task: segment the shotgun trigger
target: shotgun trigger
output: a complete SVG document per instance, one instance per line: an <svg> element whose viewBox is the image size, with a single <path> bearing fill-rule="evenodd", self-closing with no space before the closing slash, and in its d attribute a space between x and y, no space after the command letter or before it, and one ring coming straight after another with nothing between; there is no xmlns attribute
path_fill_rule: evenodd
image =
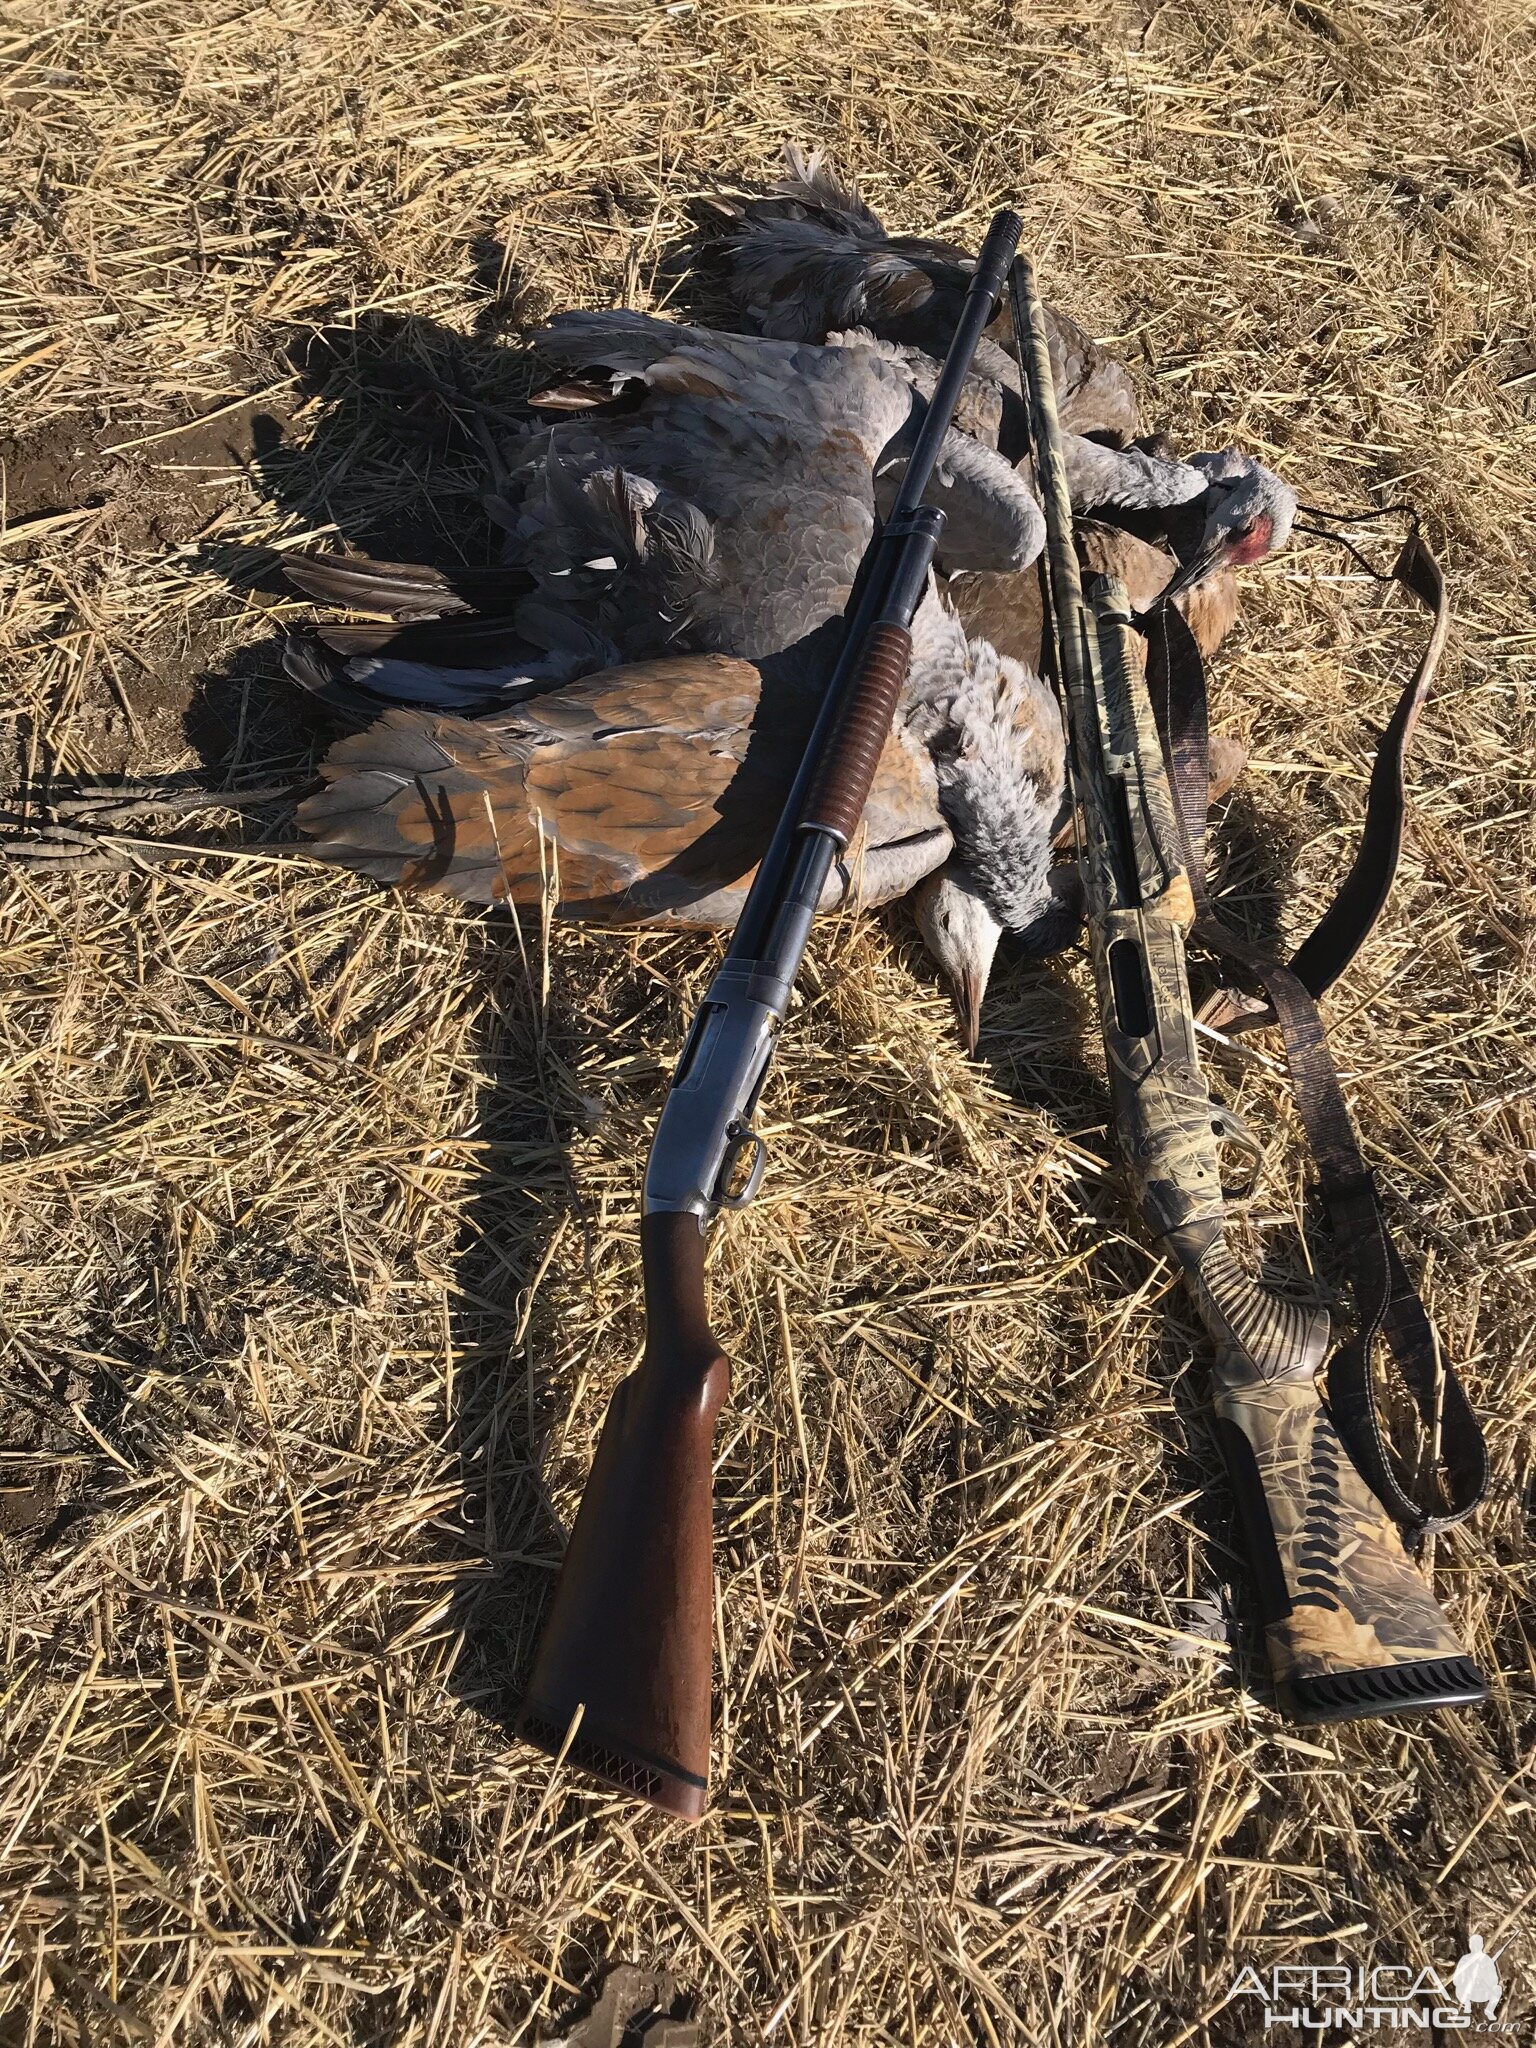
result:
<svg viewBox="0 0 1536 2048"><path fill-rule="evenodd" d="M746 1124L737 1119L728 1129L728 1146L711 1202L720 1209L735 1210L745 1208L755 1197L767 1165L767 1149L763 1137ZM727 1192L738 1163L749 1146L756 1148L745 1184L734 1195Z"/></svg>

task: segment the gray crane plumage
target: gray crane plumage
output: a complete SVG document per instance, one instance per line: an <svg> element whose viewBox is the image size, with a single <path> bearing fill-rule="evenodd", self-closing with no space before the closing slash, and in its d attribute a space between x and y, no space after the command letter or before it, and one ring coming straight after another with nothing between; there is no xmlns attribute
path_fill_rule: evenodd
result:
<svg viewBox="0 0 1536 2048"><path fill-rule="evenodd" d="M786 150L786 172L769 196L745 200L718 198L705 202L706 228L693 249L696 267L716 279L738 317L762 334L815 340L859 326L903 349L915 376L922 378L915 356L942 354L974 263L964 250L932 238L891 235L849 182L818 152L807 155L791 143ZM1182 564L1176 587L1182 591L1217 570L1252 562L1285 542L1296 509L1296 498L1276 475L1237 449L1173 460L1161 435L1132 446L1140 430L1135 388L1127 370L1067 316L1044 308L1071 501L1079 516L1127 524L1142 538L1172 545ZM993 342L977 356L978 379L992 379L993 399L973 398L966 429L995 445L1004 420L1022 393L1018 363ZM1011 343L1011 325L1004 310L994 325L998 341Z"/></svg>
<svg viewBox="0 0 1536 2048"><path fill-rule="evenodd" d="M488 502L508 534L505 607L486 606L481 572L476 621L445 578L443 658L434 658L431 635L420 631L397 646L375 633L332 639L349 656L344 683L382 699L478 710L612 663L680 651L723 652L797 671L821 651L810 643L840 616L874 528L878 490L893 488L924 406L918 383L898 353L874 343L829 348L711 334L635 313L568 314L534 339L548 359L608 377L577 402L584 408L524 434L505 454L508 485ZM1022 567L1038 554L1044 525L1024 482L1000 457L965 434L946 438L932 496L948 513L947 555L975 569ZM357 561L308 558L291 571L310 594L420 620L426 610L423 571L385 568L371 580ZM936 658L953 659L953 640L925 615L917 636ZM597 402L617 390L623 404Z"/></svg>
<svg viewBox="0 0 1536 2048"><path fill-rule="evenodd" d="M723 654L756 666L756 723L820 690L859 562L875 529L877 472L898 472L924 401L901 351L861 339L840 348L708 334L637 314L566 315L537 339L542 353L578 371L604 370L606 384L562 387L563 418L526 436L508 453L506 487L493 502L519 579L503 619L475 615L445 577L441 627L423 623L425 572L384 566L369 593L365 565L343 557L334 589L346 602L389 611L396 591L412 615L404 629L322 628L322 644L295 642L289 670L334 699L336 689L429 708L492 709L496 718L535 688L582 701L616 663L649 664L644 689L656 691L659 659ZM886 833L865 891L906 887L950 853L1002 927L1029 925L1047 904L1051 822L1062 791L1062 743L1053 700L1034 675L967 634L952 608L931 591L918 609L899 730L928 764L942 830L918 803L914 835ZM1014 469L972 437L949 436L935 482L961 559L1015 570L1035 557L1044 530L1037 507ZM354 752L338 804L362 835L332 857L411 862L389 820L415 817L408 791L380 807L356 801L362 757ZM678 734L650 701L632 709L680 782L699 779L692 752L743 732L737 710ZM666 913L727 922L738 900L733 880L710 870L706 895L688 886ZM390 756L415 743L429 767L445 742L468 747L463 728L400 728L390 728ZM296 579L314 595L328 595L326 558L295 564ZM624 813L612 811L604 855L624 866ZM546 674L544 661L580 661L584 683ZM625 896L632 911L646 909L645 894ZM455 886L452 857L441 878Z"/></svg>
<svg viewBox="0 0 1536 2048"><path fill-rule="evenodd" d="M514 602L504 628L515 642L498 667L483 664L498 623L459 615L443 622L450 658L391 645L342 647L348 681L395 700L478 708L546 685L561 660L566 676L687 651L741 655L758 663L765 695L816 684L884 492L893 488L936 368L915 345L850 333L824 345L712 334L632 312L564 315L535 339L548 359L603 379L548 394L567 414L508 451L508 486L491 506L509 533L509 555L533 588ZM922 930L953 978L970 1034L1000 930L1026 928L1051 915L1047 801L1060 795L1060 738L1053 707L1030 672L968 637L951 609L931 594L918 611L904 730L931 754L953 856L917 899ZM951 432L935 484L949 516L945 566L1017 575L1039 549L1040 518L1021 476L979 438ZM1252 464L1233 453L1183 464L1069 435L1065 447L1075 497L1179 512L1203 534L1210 495L1241 498ZM981 379L970 393L970 423L983 433L1001 414ZM1020 762L1020 730L1049 734L1046 767ZM419 617L423 577L410 571L399 590ZM324 564L301 568L306 587L324 596ZM362 571L348 562L341 575L354 602ZM299 651L293 666L314 680L314 656ZM949 850L930 834L920 859Z"/></svg>
<svg viewBox="0 0 1536 2048"><path fill-rule="evenodd" d="M972 256L941 238L890 235L854 184L840 177L828 157L787 144L785 172L768 195L742 200L717 195L704 203L700 234L691 252L695 266L723 290L736 316L764 336L818 341L836 330L861 327L885 339L942 355L973 268ZM1136 389L1126 370L1067 315L1048 307L1045 318L1063 430L1127 443L1139 432ZM978 367L1003 377L1006 358L995 341L978 357ZM1007 314L1001 311L992 329L1000 341L1007 338Z"/></svg>

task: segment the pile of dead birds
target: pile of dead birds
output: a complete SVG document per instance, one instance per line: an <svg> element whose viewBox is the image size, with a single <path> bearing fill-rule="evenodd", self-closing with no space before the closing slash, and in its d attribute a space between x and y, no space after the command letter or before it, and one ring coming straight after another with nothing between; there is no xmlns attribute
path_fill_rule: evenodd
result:
<svg viewBox="0 0 1536 2048"><path fill-rule="evenodd" d="M450 571L341 554L287 558L287 575L308 594L350 615L289 641L287 671L356 728L323 761L324 788L299 809L319 856L396 886L443 888L469 902L545 903L563 919L723 927L734 921L801 754L859 563L901 475L969 278L970 257L940 240L893 236L828 162L790 147L785 175L767 196L707 201L684 264L733 332L621 310L563 312L530 338L545 378L526 429L502 443L485 433L486 509L504 540L497 564ZM1052 694L1041 681L1043 522L1029 475L999 453L1022 388L1005 311L985 341L931 493L947 515L939 572L915 619L911 673L858 838L829 887L828 903L873 906L911 894L919 930L951 988L971 1046L1000 935L1018 933L1026 950L1051 951L1076 929L1075 872L1052 861L1065 825L1063 737ZM1287 541L1296 499L1274 474L1236 448L1183 456L1141 420L1130 375L1066 315L1048 309L1052 362L1084 564L1120 577L1139 612L1174 603L1208 656L1237 613L1236 572Z"/></svg>

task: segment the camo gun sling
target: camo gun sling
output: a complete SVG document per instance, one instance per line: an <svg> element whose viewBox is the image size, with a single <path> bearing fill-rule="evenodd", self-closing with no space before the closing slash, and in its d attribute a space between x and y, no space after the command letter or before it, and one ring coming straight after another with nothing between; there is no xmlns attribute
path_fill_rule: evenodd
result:
<svg viewBox="0 0 1536 2048"><path fill-rule="evenodd" d="M1035 463L1048 525L1047 578L1058 678L1069 727L1069 767L1079 814L1091 941L1118 1139L1148 1224L1180 1264L1216 1348L1212 1399L1254 1571L1279 1702L1298 1719L1335 1719L1480 1698L1483 1683L1405 1551L1396 1527L1344 1451L1316 1384L1331 1334L1326 1312L1288 1300L1250 1275L1230 1248L1220 1174L1222 1141L1255 1145L1237 1118L1212 1098L1200 1071L1184 948L1195 902L1179 849L1173 799L1124 590L1105 582L1091 608L1083 600L1040 304L1026 263L1013 301L1024 347Z"/></svg>

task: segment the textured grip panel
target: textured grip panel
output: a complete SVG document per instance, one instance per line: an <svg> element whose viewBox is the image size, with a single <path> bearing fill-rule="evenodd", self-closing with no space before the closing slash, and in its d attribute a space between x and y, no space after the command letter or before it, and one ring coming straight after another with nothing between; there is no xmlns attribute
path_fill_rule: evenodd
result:
<svg viewBox="0 0 1536 2048"><path fill-rule="evenodd" d="M1230 1250L1223 1235L1208 1247L1195 1265L1185 1268L1199 1307L1222 1352L1226 1378L1240 1382L1256 1379L1268 1382L1284 1379L1313 1381L1326 1355L1331 1323L1326 1310L1287 1299L1247 1273Z"/></svg>
<svg viewBox="0 0 1536 2048"><path fill-rule="evenodd" d="M574 1738L567 1744L568 1727L542 1715L537 1708L525 1704L517 1717L516 1731L521 1739L556 1759L563 1755L568 1765L639 1799L686 1818L699 1818L706 1808L708 1780L690 1776L666 1761L639 1758L631 1748L619 1747L587 1734L584 1720Z"/></svg>
<svg viewBox="0 0 1536 2048"><path fill-rule="evenodd" d="M1290 1681L1290 1695L1296 1718L1310 1723L1335 1722L1438 1707L1473 1705L1487 1698L1487 1687L1476 1664L1469 1657L1457 1656Z"/></svg>
<svg viewBox="0 0 1536 2048"><path fill-rule="evenodd" d="M802 821L803 828L833 832L846 846L858 826L891 725L910 660L912 642L910 632L892 622L881 622L872 627L842 716L812 786Z"/></svg>

